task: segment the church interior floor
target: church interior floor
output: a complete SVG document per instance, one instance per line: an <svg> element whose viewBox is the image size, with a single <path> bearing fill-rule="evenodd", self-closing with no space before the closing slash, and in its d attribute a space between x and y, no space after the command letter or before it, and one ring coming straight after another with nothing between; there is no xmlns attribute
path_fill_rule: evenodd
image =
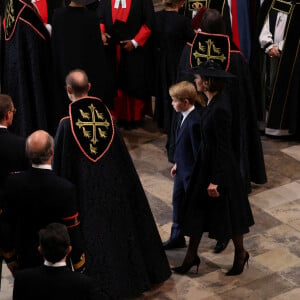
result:
<svg viewBox="0 0 300 300"><path fill-rule="evenodd" d="M244 272L240 276L226 277L225 272L231 267L233 260L233 245L231 241L225 251L219 254L213 254L213 248L216 241L203 236L198 253L201 259L198 274L193 273L195 268L185 275L174 274L165 282L135 299L198 299L253 299L257 300L264 299L300 299L300 143L290 139L284 139L272 138L261 135L262 140L268 181L265 185L252 185L252 192L249 197L255 220L255 224L245 236L245 248L250 252L249 267L245 266ZM163 241L168 239L172 220L172 206L171 201L173 182L169 174L172 166L167 160L165 147L166 135L160 132L151 119L146 119L142 127L131 131L121 130L145 190L160 234ZM2 281L0 295L1 300L12 300L13 279L4 263L2 273ZM181 264L187 248L177 250L167 251L167 256L171 267Z"/></svg>

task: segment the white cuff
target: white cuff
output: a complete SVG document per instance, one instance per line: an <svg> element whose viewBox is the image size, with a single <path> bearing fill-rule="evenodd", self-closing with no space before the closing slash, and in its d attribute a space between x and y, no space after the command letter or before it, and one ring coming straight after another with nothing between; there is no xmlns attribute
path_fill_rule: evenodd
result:
<svg viewBox="0 0 300 300"><path fill-rule="evenodd" d="M135 48L137 48L139 45L133 38L131 41Z"/></svg>

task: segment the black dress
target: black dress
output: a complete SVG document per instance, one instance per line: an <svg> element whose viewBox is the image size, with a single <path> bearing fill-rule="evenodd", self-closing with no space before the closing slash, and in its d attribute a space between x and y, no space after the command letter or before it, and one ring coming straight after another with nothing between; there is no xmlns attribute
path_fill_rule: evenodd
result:
<svg viewBox="0 0 300 300"><path fill-rule="evenodd" d="M151 211L144 191L124 141L117 127L114 125L114 135L111 143L105 154L94 163L85 156L76 142L71 130L70 117L61 120L55 139L55 153L53 163L54 170L59 174L67 178L77 186L81 220L81 224L85 240L86 250L86 273L98 281L100 287L113 299L123 299L137 295L151 288L155 284L165 281L171 274L167 258Z"/></svg>
<svg viewBox="0 0 300 300"><path fill-rule="evenodd" d="M183 48L187 42L191 42L194 36L194 33L192 28L190 19L173 11L162 10L155 13L156 20L155 29L153 33L155 44L155 93L156 99L155 106L154 119L159 127L163 129L165 133L169 134L173 115L174 115L174 110L171 104L172 100L169 94L169 88L171 85L176 83L177 73L177 67L181 54Z"/></svg>
<svg viewBox="0 0 300 300"><path fill-rule="evenodd" d="M195 164L190 183L187 193L185 206L186 212L184 224L184 230L187 235L198 235L203 232L208 232L210 238L221 240L229 239L236 235L243 234L249 232L249 228L254 222L249 202L232 146L231 139L231 110L228 104L226 93L216 94L202 114L201 131L201 142L197 160ZM207 189L210 183L217 184L221 196L217 198L212 198L208 196Z"/></svg>

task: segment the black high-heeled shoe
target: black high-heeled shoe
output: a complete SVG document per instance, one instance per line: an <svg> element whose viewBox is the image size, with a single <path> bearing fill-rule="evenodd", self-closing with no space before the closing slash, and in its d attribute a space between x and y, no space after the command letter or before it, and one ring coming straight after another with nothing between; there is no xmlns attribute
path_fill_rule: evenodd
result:
<svg viewBox="0 0 300 300"><path fill-rule="evenodd" d="M196 273L198 273L198 269L200 264L200 258L197 256L196 256L192 263L183 265L176 267L172 268L172 270L176 273L180 274L184 274L188 272L193 266L196 266Z"/></svg>
<svg viewBox="0 0 300 300"><path fill-rule="evenodd" d="M233 266L226 274L226 276L232 276L241 274L243 272L245 264L247 263L247 268L248 266L249 254L247 251L245 257L242 261L238 256L235 256Z"/></svg>

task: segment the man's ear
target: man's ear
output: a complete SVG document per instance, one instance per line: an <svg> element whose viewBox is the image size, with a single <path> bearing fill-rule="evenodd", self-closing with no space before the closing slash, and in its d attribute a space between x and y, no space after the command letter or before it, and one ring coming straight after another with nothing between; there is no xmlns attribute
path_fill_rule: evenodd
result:
<svg viewBox="0 0 300 300"><path fill-rule="evenodd" d="M72 250L72 246L70 245L69 245L66 256L68 256Z"/></svg>
<svg viewBox="0 0 300 300"><path fill-rule="evenodd" d="M67 92L68 94L72 94L72 90L70 86L67 86Z"/></svg>
<svg viewBox="0 0 300 300"><path fill-rule="evenodd" d="M41 246L38 246L38 252L42 255L43 255L42 251Z"/></svg>
<svg viewBox="0 0 300 300"><path fill-rule="evenodd" d="M88 91L90 91L91 87L91 83L88 83Z"/></svg>

